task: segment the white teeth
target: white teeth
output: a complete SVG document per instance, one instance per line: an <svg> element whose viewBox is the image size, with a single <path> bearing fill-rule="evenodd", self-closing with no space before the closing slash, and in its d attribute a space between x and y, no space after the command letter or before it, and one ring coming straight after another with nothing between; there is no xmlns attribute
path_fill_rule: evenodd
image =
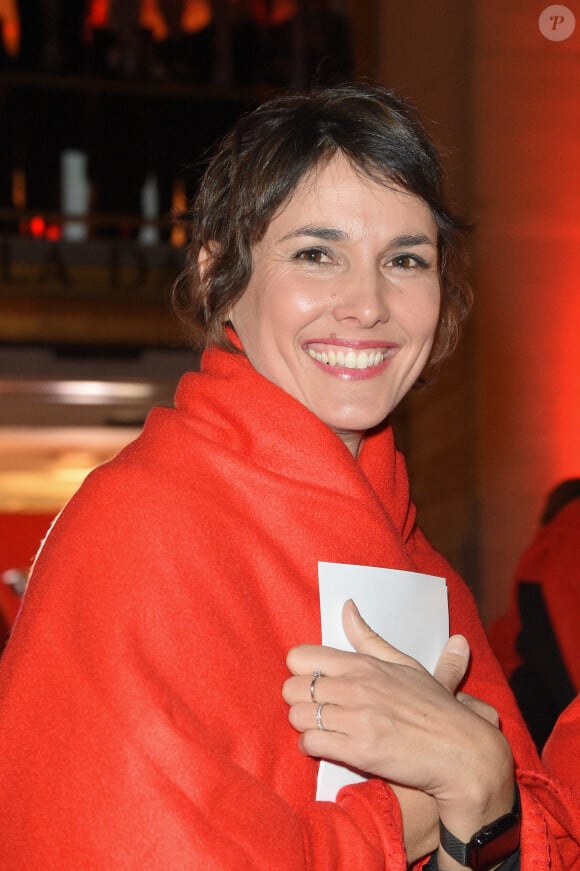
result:
<svg viewBox="0 0 580 871"><path fill-rule="evenodd" d="M329 348L322 352L309 348L308 352L311 357L327 365L353 369L365 369L370 367L377 366L382 363L386 356L386 352L379 350L365 350L358 352L353 349L349 349L346 351Z"/></svg>

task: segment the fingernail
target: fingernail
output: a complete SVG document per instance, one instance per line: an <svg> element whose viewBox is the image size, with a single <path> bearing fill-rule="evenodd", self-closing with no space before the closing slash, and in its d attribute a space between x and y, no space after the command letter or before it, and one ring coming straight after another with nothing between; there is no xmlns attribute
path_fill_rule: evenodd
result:
<svg viewBox="0 0 580 871"><path fill-rule="evenodd" d="M349 605L354 611L357 616L362 619L360 612L356 604L352 598L349 598L346 602L345 604Z"/></svg>
<svg viewBox="0 0 580 871"><path fill-rule="evenodd" d="M450 638L446 646L448 652L461 655L465 655L469 653L469 646L465 637L459 634L450 637Z"/></svg>
<svg viewBox="0 0 580 871"><path fill-rule="evenodd" d="M362 616L356 604L352 598L345 601L345 606L349 606L354 612L355 616L368 630L374 634L376 634L372 628L366 620Z"/></svg>

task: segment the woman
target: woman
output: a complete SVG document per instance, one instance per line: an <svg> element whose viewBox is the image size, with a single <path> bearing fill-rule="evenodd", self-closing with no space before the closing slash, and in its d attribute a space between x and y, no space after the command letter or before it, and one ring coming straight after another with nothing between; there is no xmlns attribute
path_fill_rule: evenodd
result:
<svg viewBox="0 0 580 871"><path fill-rule="evenodd" d="M470 593L417 529L403 460L395 448L387 416L430 364L440 361L453 344L470 299L461 275L461 228L442 203L438 157L414 113L403 100L378 88L354 85L269 102L235 125L207 169L193 208L192 240L178 306L206 347L201 374L187 374L178 387L175 409L154 409L139 439L91 476L63 511L37 559L25 602L3 662L0 688L3 869L168 869L402 869L418 860L449 869L459 867L438 840L450 851L482 827L510 814L507 838L493 839L473 868L513 867L519 862L513 748L522 808L522 868L561 867L557 844L550 834L555 811L543 797L550 788L503 677L489 651ZM452 632L468 636L473 656L466 690L500 711L501 732L418 666L369 632L350 603L345 608L345 629L357 654L308 645L320 640L317 571L319 561L400 568L447 577ZM361 767L374 777L343 789L334 803L314 801L319 755Z"/></svg>

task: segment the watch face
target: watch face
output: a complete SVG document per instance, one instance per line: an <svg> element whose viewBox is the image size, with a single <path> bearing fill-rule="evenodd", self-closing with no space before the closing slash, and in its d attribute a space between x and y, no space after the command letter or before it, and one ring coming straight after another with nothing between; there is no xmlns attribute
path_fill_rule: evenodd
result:
<svg viewBox="0 0 580 871"><path fill-rule="evenodd" d="M477 832L473 836L468 843L464 843L451 833L440 819L440 844L447 854L457 862L476 871L488 871L516 852L519 846L520 834L520 805L519 792L516 784L512 811L484 826Z"/></svg>
<svg viewBox="0 0 580 871"><path fill-rule="evenodd" d="M517 850L519 845L520 827L519 815L511 813L502 817L487 827L482 828L473 838L469 845L469 855L467 865L476 871L485 871L504 859Z"/></svg>

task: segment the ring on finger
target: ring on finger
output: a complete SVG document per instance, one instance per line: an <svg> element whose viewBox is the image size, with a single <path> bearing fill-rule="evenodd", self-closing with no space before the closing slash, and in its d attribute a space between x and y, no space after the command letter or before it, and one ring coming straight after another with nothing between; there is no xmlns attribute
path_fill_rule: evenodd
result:
<svg viewBox="0 0 580 871"><path fill-rule="evenodd" d="M312 679L310 685L310 696L313 703L318 704L315 696L315 688L316 682L322 675L320 668L316 668L313 673Z"/></svg>
<svg viewBox="0 0 580 871"><path fill-rule="evenodd" d="M316 726L318 730L326 731L325 727L322 720L322 710L327 703L321 703L317 705L316 714Z"/></svg>

